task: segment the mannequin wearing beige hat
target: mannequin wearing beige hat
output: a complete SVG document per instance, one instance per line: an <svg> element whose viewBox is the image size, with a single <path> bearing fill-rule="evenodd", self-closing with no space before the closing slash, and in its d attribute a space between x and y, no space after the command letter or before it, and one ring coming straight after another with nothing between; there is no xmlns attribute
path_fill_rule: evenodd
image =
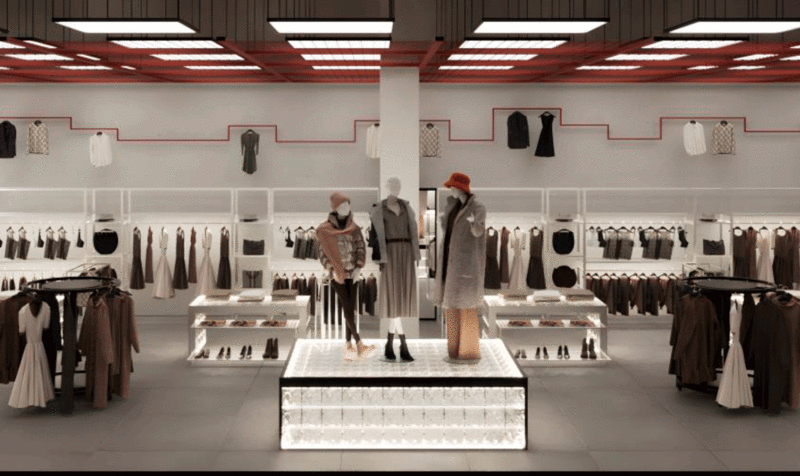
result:
<svg viewBox="0 0 800 476"><path fill-rule="evenodd" d="M455 172L444 185L450 189L452 196L448 198L446 211L440 218L444 237L439 248L436 281L436 301L445 311L449 357L453 359L467 360L480 358L479 337L480 333L477 309L480 305L483 292L486 254L485 231L486 209L470 192L470 180L467 175Z"/></svg>
<svg viewBox="0 0 800 476"><path fill-rule="evenodd" d="M329 273L332 285L340 300L345 315L346 335L345 360L352 360L356 350L359 358L367 358L375 352L375 346L366 346L361 340L355 324L355 311L357 304L355 283L366 260L366 248L361 228L353 222L349 197L335 191L330 198L332 211L327 220L317 227L317 237L319 244L319 257L322 264ZM355 340L356 348L351 344L351 339Z"/></svg>

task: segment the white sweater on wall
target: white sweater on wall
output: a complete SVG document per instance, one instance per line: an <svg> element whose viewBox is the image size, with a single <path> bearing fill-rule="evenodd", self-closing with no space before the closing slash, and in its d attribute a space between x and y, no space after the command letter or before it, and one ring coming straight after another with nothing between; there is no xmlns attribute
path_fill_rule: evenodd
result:
<svg viewBox="0 0 800 476"><path fill-rule="evenodd" d="M696 122L694 123L690 122L685 125L683 130L684 140L684 145L686 150L689 155L701 155L706 153L706 149L704 129L702 124Z"/></svg>
<svg viewBox="0 0 800 476"><path fill-rule="evenodd" d="M92 164L97 167L105 166L112 163L112 157L110 137L106 134L102 133L91 135L90 140L90 160Z"/></svg>

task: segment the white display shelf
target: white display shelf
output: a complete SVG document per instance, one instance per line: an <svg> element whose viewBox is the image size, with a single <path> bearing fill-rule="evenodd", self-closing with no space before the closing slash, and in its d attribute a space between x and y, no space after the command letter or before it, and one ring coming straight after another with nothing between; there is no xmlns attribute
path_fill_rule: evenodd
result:
<svg viewBox="0 0 800 476"><path fill-rule="evenodd" d="M541 326L538 319L530 319L532 326L515 326L509 325L509 321L516 320L520 321L529 319L521 318L523 319L497 319L497 327L504 330L534 330L545 329L568 330L585 330L605 328L606 326L601 323L598 326L595 322L592 327L576 326L570 326L571 319L558 319L562 322L563 326Z"/></svg>
<svg viewBox="0 0 800 476"><path fill-rule="evenodd" d="M599 258L593 257L591 258L586 258L587 263L619 264L631 263L640 264L652 264L654 265L667 264L680 266L685 262L683 261L660 259L656 260L652 259L637 258L627 259L621 259Z"/></svg>
<svg viewBox="0 0 800 476"><path fill-rule="evenodd" d="M286 319L286 326L267 326L261 325L265 322L270 320L268 319L256 319L256 324L253 326L233 326L230 324L236 320L234 319L225 319L226 325L224 326L203 326L198 324L204 319L201 319L196 321L191 327L193 329L220 330L236 329L239 330L252 330L257 329L279 331L289 331L296 332L299 326L299 319Z"/></svg>
<svg viewBox="0 0 800 476"><path fill-rule="evenodd" d="M187 359L191 366L214 367L252 367L275 366L284 366L288 352L286 350L280 351L277 359L263 359L262 356L264 347L264 343L260 343L258 353L253 345L253 353L250 359L239 359L241 348L241 344L234 352L234 347L231 345L231 359L222 358L217 360L216 355L219 351L220 345L213 345L209 347L212 351L210 356L206 359L201 358L197 360L196 356L199 350L192 353Z"/></svg>
<svg viewBox="0 0 800 476"><path fill-rule="evenodd" d="M549 359L539 358L535 359L535 347L531 348L525 347L527 358L525 359L519 358L515 359L522 367L551 367L590 366L605 366L612 360L606 353L599 349L595 349L597 359L583 358L580 357L581 346L574 348L570 348L570 359L558 359L557 354L558 345L552 346L547 344ZM539 348L545 346L535 346Z"/></svg>

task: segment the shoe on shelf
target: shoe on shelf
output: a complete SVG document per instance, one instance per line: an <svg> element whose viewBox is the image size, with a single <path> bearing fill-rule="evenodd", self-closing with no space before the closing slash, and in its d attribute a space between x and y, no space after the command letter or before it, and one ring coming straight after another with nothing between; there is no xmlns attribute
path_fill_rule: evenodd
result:
<svg viewBox="0 0 800 476"><path fill-rule="evenodd" d="M249 345L247 347L246 359L250 360L252 357L252 347L253 346Z"/></svg>
<svg viewBox="0 0 800 476"><path fill-rule="evenodd" d="M564 358L566 359L570 359L570 356L568 348L565 344L564 347Z"/></svg>
<svg viewBox="0 0 800 476"><path fill-rule="evenodd" d="M271 359L278 359L279 355L278 337L273 339L273 344L271 356Z"/></svg>
<svg viewBox="0 0 800 476"><path fill-rule="evenodd" d="M597 354L595 350L595 343L593 338L591 338L589 342L588 348L589 356L590 359L597 359Z"/></svg>
<svg viewBox="0 0 800 476"><path fill-rule="evenodd" d="M521 358L523 359L527 359L526 349L522 349L521 354Z"/></svg>
<svg viewBox="0 0 800 476"><path fill-rule="evenodd" d="M196 359L200 359L204 357L205 354L207 349L201 349L195 356L194 358Z"/></svg>
<svg viewBox="0 0 800 476"><path fill-rule="evenodd" d="M562 359L563 357L563 351L562 346L559 346L558 348L557 357L558 359Z"/></svg>
<svg viewBox="0 0 800 476"><path fill-rule="evenodd" d="M231 350L229 346L228 348L227 346L226 351L225 359L230 359L231 355Z"/></svg>
<svg viewBox="0 0 800 476"><path fill-rule="evenodd" d="M539 347L538 346L536 351L535 358L536 359L540 359L541 355L541 348Z"/></svg>
<svg viewBox="0 0 800 476"><path fill-rule="evenodd" d="M224 359L225 347L221 347L219 353L218 353L216 358L219 360Z"/></svg>
<svg viewBox="0 0 800 476"><path fill-rule="evenodd" d="M268 339L266 344L264 353L262 355L262 359L265 360L269 359L272 353L272 338Z"/></svg>
<svg viewBox="0 0 800 476"><path fill-rule="evenodd" d="M581 359L586 359L589 357L588 348L588 343L586 338L583 338L582 342L582 346L581 353L580 355Z"/></svg>
<svg viewBox="0 0 800 476"><path fill-rule="evenodd" d="M210 356L210 349L208 348L206 348L203 354L203 359L208 359Z"/></svg>
<svg viewBox="0 0 800 476"><path fill-rule="evenodd" d="M359 358L366 359L370 358L373 354L375 350L375 345L365 345L360 339L356 344L357 352Z"/></svg>
<svg viewBox="0 0 800 476"><path fill-rule="evenodd" d="M513 357L516 359L519 359L521 356L521 349L518 349L514 355Z"/></svg>
<svg viewBox="0 0 800 476"><path fill-rule="evenodd" d="M543 358L545 359L549 359L549 356L546 347L543 347Z"/></svg>
<svg viewBox="0 0 800 476"><path fill-rule="evenodd" d="M243 346L242 350L241 350L239 359L241 360L245 359L246 354L247 350L247 346Z"/></svg>

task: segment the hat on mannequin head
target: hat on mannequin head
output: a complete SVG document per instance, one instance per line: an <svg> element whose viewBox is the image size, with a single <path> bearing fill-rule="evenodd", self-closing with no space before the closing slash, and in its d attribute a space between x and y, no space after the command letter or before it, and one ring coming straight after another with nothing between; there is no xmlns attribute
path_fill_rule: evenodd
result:
<svg viewBox="0 0 800 476"><path fill-rule="evenodd" d="M350 198L343 194L337 191L333 193L330 197L331 207L335 211L342 203L346 202L351 203Z"/></svg>
<svg viewBox="0 0 800 476"><path fill-rule="evenodd" d="M450 178L444 185L445 187L450 188L455 188L460 190L468 194L470 193L470 179L467 175L457 172L452 173Z"/></svg>

